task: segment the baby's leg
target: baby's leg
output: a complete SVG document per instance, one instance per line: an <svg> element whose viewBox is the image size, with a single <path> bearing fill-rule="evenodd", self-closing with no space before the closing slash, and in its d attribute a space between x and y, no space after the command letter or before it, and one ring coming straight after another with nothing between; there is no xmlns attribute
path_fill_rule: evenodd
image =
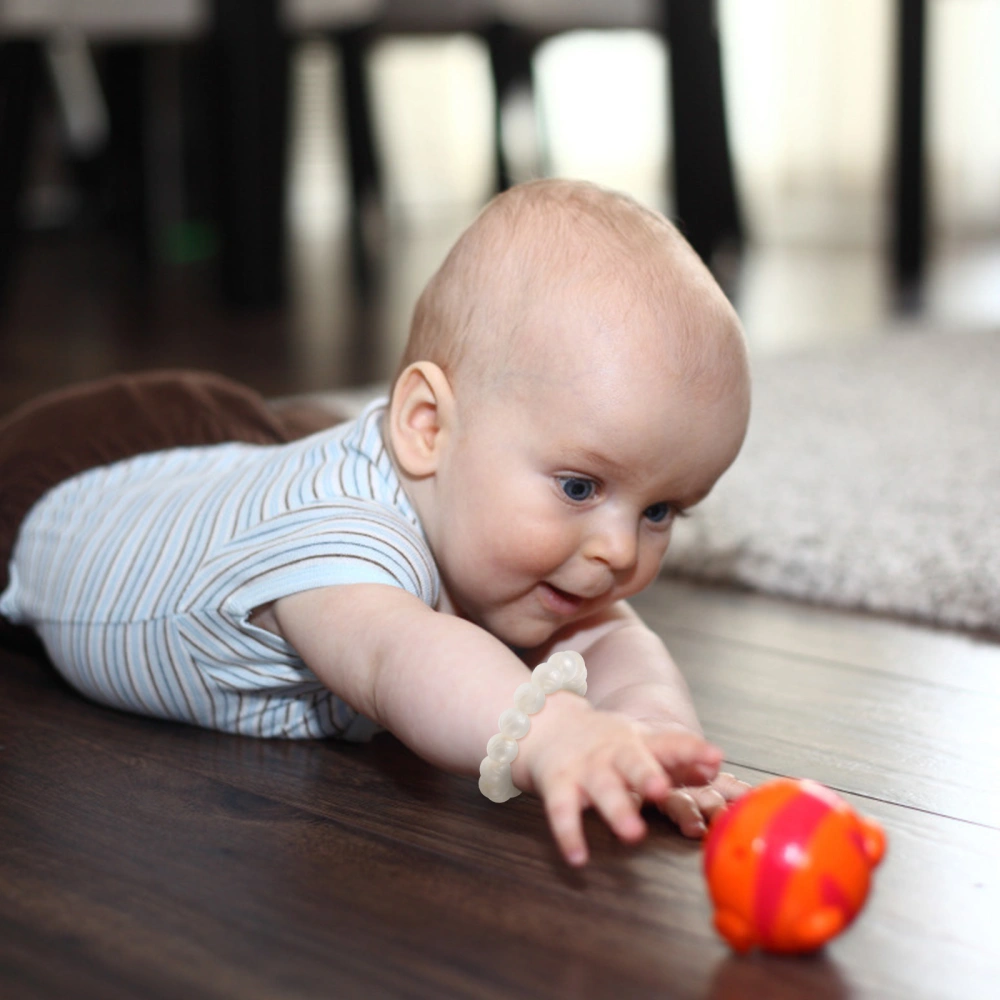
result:
<svg viewBox="0 0 1000 1000"><path fill-rule="evenodd" d="M144 453L173 447L205 445L234 441L269 444L292 440L307 430L320 430L320 421L313 421L309 428L293 426L251 389L217 375L198 372L170 371L115 376L49 393L18 409L0 422L0 593L7 587L9 562L19 526L34 503L53 486L82 472ZM5 623L0 618L0 640Z"/></svg>

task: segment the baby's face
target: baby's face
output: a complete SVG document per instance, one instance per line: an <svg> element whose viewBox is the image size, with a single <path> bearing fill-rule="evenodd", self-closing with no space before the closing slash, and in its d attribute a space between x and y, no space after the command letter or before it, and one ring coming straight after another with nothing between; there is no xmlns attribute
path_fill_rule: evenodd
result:
<svg viewBox="0 0 1000 1000"><path fill-rule="evenodd" d="M583 335L580 350L545 359L511 379L511 387L459 402L461 422L436 477L435 512L429 532L452 608L514 647L534 648L562 630L645 588L656 576L677 516L704 497L737 454L745 432L748 396L720 373L691 386L662 360L645 363L641 351L602 351L596 360ZM558 331L548 330L555 344L561 341ZM572 315L550 320L572 324Z"/></svg>

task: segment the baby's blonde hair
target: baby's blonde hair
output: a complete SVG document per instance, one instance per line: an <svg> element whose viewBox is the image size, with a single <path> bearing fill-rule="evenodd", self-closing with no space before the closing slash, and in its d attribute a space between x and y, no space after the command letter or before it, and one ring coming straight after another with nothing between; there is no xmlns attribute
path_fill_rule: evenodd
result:
<svg viewBox="0 0 1000 1000"><path fill-rule="evenodd" d="M422 293L416 305L400 370L415 361L432 360L453 380L459 369L481 378L504 372L526 312L540 297L582 284L597 294L615 295L626 307L639 302L673 316L680 336L670 350L706 360L691 334L706 322L706 308L727 326L739 329L738 319L710 273L671 222L630 197L587 182L564 180L541 180L519 185L495 197L461 236Z"/></svg>

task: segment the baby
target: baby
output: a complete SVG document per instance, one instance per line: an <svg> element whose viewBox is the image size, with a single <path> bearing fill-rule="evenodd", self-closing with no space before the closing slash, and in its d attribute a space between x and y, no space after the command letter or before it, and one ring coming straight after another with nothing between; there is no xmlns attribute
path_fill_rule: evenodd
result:
<svg viewBox="0 0 1000 1000"><path fill-rule="evenodd" d="M534 716L510 769L515 787L541 795L555 839L569 864L587 861L581 813L592 806L624 842L638 841L646 831L639 804L654 802L690 837L746 785L718 771L721 754L704 740L683 679L663 645L624 602L655 579L675 519L706 496L740 450L749 414L748 364L739 322L713 278L672 225L625 196L579 182L539 180L494 198L457 243L418 301L406 350L389 399L371 404L358 419L282 444L225 443L154 451L82 471L45 492L20 524L0 613L35 630L63 676L87 696L121 708L257 736L366 738L382 726L435 766L474 775L502 713L534 666L560 650L577 650L588 666L587 696L557 690Z"/></svg>

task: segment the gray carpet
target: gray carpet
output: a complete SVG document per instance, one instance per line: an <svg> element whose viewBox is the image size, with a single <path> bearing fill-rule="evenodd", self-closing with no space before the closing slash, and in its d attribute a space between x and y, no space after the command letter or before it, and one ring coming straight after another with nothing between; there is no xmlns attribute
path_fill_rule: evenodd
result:
<svg viewBox="0 0 1000 1000"><path fill-rule="evenodd" d="M899 332L866 346L757 360L754 367L754 410L745 450L710 497L677 527L664 572L711 581L731 583L826 605L868 609L946 626L1000 631L1000 332L947 335Z"/></svg>

